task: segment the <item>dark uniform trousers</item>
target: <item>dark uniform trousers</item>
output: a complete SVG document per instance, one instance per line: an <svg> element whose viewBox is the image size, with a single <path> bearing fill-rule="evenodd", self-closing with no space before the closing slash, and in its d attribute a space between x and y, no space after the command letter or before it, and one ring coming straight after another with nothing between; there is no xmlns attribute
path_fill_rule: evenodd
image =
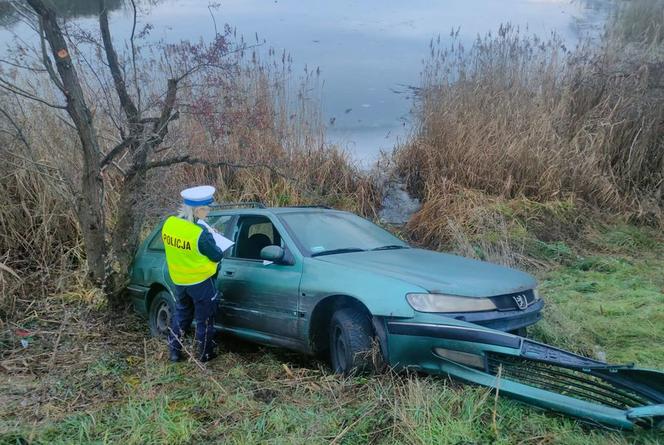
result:
<svg viewBox="0 0 664 445"><path fill-rule="evenodd" d="M171 350L180 353L182 349L182 337L194 319L196 322L196 347L199 354L198 359L209 358L213 355L215 344L214 338L215 332L214 321L218 303L218 292L215 285L215 279L211 277L200 283L186 286L175 286L175 292L176 306L168 341Z"/></svg>

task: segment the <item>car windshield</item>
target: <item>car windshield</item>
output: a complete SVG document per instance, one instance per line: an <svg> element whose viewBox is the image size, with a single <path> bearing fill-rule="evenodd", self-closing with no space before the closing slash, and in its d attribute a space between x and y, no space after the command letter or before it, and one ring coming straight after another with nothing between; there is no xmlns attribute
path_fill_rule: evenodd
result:
<svg viewBox="0 0 664 445"><path fill-rule="evenodd" d="M315 256L370 250L382 250L408 248L407 244L380 227L354 214L342 212L295 212L279 215L289 229L292 236L296 238L305 254Z"/></svg>

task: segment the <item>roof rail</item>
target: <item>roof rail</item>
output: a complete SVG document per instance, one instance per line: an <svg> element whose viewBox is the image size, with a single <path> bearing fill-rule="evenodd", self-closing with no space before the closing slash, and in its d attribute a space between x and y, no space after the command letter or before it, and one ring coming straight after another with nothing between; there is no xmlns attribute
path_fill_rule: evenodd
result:
<svg viewBox="0 0 664 445"><path fill-rule="evenodd" d="M331 207L324 205L294 205L292 206L288 206L286 207L293 208L317 208L328 209L332 209Z"/></svg>
<svg viewBox="0 0 664 445"><path fill-rule="evenodd" d="M227 203L221 204L215 203L210 205L211 208L217 209L240 208L248 207L251 208L267 208L262 202L236 202L234 203Z"/></svg>

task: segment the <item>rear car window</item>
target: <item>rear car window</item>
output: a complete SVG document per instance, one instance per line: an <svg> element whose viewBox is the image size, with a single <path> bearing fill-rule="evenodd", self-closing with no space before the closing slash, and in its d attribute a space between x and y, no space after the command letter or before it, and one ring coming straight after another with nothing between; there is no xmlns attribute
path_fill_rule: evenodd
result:
<svg viewBox="0 0 664 445"><path fill-rule="evenodd" d="M148 246L150 250L164 251L164 245L162 237L162 233L161 228L155 235L150 242Z"/></svg>
<svg viewBox="0 0 664 445"><path fill-rule="evenodd" d="M255 234L264 234L269 238L271 243L275 242L273 238L274 234L273 226L271 222L267 222L269 223L265 223L255 224L251 225L248 231L248 238Z"/></svg>
<svg viewBox="0 0 664 445"><path fill-rule="evenodd" d="M210 226L217 230L221 234L225 234L233 217L232 215L225 215L218 217L209 217L208 219Z"/></svg>

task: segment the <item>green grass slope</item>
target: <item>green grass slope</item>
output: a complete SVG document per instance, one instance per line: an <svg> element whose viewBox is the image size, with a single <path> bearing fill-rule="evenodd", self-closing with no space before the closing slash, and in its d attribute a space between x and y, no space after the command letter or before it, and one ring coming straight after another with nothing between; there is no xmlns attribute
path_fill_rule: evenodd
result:
<svg viewBox="0 0 664 445"><path fill-rule="evenodd" d="M18 337L3 337L3 378L0 384L0 444L104 444L108 443L147 444L227 443L232 444L395 444L664 444L664 435L647 431L623 433L588 426L566 417L538 410L480 388L463 385L444 378L413 375L385 375L347 379L331 374L326 365L297 354L245 344L231 338L224 339L222 355L203 369L192 363L168 364L164 341L148 338L146 323L129 313L112 319L94 305L94 296L71 294L58 300L59 309L27 319L21 327L28 331L28 348L17 347ZM546 305L545 319L531 332L537 339L616 362L631 362L664 369L664 257L661 243L648 232L627 226L609 228L593 238L593 254L580 255L572 249L565 263L539 272Z"/></svg>

